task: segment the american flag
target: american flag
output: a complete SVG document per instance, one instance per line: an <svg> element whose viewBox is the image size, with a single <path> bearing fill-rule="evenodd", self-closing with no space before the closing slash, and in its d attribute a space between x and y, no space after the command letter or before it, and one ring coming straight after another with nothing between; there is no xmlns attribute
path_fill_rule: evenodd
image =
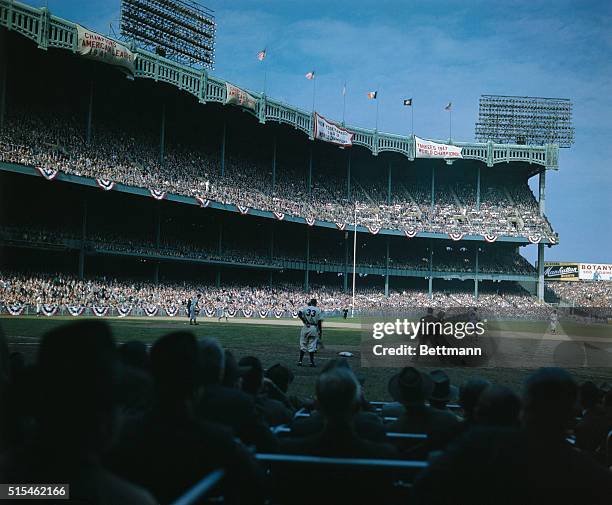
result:
<svg viewBox="0 0 612 505"><path fill-rule="evenodd" d="M451 111L452 109L452 102L449 102L445 107L444 109L447 111Z"/></svg>
<svg viewBox="0 0 612 505"><path fill-rule="evenodd" d="M376 99L377 97L377 91L371 91L367 93L367 97L370 99Z"/></svg>
<svg viewBox="0 0 612 505"><path fill-rule="evenodd" d="M304 75L309 80L311 80L315 78L315 71L313 70Z"/></svg>
<svg viewBox="0 0 612 505"><path fill-rule="evenodd" d="M259 61L263 61L265 59L266 55L266 49L263 50L257 53L257 58Z"/></svg>

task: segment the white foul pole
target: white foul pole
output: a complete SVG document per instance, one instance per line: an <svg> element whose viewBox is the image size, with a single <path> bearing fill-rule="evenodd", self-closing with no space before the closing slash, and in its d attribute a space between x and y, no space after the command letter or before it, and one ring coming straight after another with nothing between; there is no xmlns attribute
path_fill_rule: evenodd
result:
<svg viewBox="0 0 612 505"><path fill-rule="evenodd" d="M357 235L357 202L355 202L354 219L354 232L353 255L353 263L352 286L352 298L351 317L354 318L355 294L356 270L356 257Z"/></svg>

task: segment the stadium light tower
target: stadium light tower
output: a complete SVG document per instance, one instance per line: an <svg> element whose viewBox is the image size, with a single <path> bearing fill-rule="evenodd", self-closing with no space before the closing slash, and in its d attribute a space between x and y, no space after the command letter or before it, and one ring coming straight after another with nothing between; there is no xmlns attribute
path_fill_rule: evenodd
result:
<svg viewBox="0 0 612 505"><path fill-rule="evenodd" d="M479 116L475 126L475 134L477 142L486 142L491 141L504 144L527 144L534 145L555 144L562 148L569 148L574 142L574 128L572 124L572 102L566 98L550 98L492 95L481 95L479 102Z"/></svg>
<svg viewBox="0 0 612 505"><path fill-rule="evenodd" d="M134 41L157 54L191 66L214 68L215 37L216 25L213 11L191 0L121 0L121 34L125 39Z"/></svg>

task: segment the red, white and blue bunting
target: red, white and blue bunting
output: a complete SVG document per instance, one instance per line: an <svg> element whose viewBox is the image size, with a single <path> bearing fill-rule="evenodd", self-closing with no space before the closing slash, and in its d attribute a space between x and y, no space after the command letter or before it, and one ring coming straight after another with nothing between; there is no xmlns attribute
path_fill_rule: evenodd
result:
<svg viewBox="0 0 612 505"><path fill-rule="evenodd" d="M557 239L556 236L552 235L548 237L548 239L551 244L555 244L557 243Z"/></svg>
<svg viewBox="0 0 612 505"><path fill-rule="evenodd" d="M266 318L268 315L268 310L262 309L260 310L259 311L259 317L262 318Z"/></svg>
<svg viewBox="0 0 612 505"><path fill-rule="evenodd" d="M174 307L165 307L165 311L168 317L174 317L178 314L179 310L178 308L173 306Z"/></svg>
<svg viewBox="0 0 612 505"><path fill-rule="evenodd" d="M153 189L149 189L149 191L152 197L157 200L162 200L165 198L166 192Z"/></svg>
<svg viewBox="0 0 612 505"><path fill-rule="evenodd" d="M209 206L210 202L210 200L199 196L196 196L195 198L198 202L201 208L205 208Z"/></svg>
<svg viewBox="0 0 612 505"><path fill-rule="evenodd" d="M150 317L157 315L158 311L158 307L156 306L151 306L149 307L144 307L144 311L147 316Z"/></svg>
<svg viewBox="0 0 612 505"><path fill-rule="evenodd" d="M76 317L82 315L86 308L85 306L67 306L68 311L71 316Z"/></svg>
<svg viewBox="0 0 612 505"><path fill-rule="evenodd" d="M297 319L298 317L298 311L293 311L292 314L292 318Z"/></svg>
<svg viewBox="0 0 612 505"><path fill-rule="evenodd" d="M11 305L7 305L6 308L10 315L14 316L18 316L22 314L24 310L25 306L20 304L13 304Z"/></svg>
<svg viewBox="0 0 612 505"><path fill-rule="evenodd" d="M244 317L248 318L251 318L253 314L253 310L249 309L244 309L242 310Z"/></svg>
<svg viewBox="0 0 612 505"><path fill-rule="evenodd" d="M113 189L115 184L113 181L106 179L96 178L96 183L101 189L105 191L109 191Z"/></svg>
<svg viewBox="0 0 612 505"><path fill-rule="evenodd" d="M344 231L346 227L346 223L342 223L336 222L335 224L338 229L342 231Z"/></svg>
<svg viewBox="0 0 612 505"><path fill-rule="evenodd" d="M275 318L279 319L283 316L284 312L283 310L275 310L274 313Z"/></svg>
<svg viewBox="0 0 612 505"><path fill-rule="evenodd" d="M285 214L281 212L274 211L273 213L276 218L281 221L285 218Z"/></svg>
<svg viewBox="0 0 612 505"><path fill-rule="evenodd" d="M537 244L541 241L541 237L539 236L529 236L528 239L532 244Z"/></svg>
<svg viewBox="0 0 612 505"><path fill-rule="evenodd" d="M305 221L308 226L313 226L315 223L315 219L313 218L307 217L309 218L305 218Z"/></svg>
<svg viewBox="0 0 612 505"><path fill-rule="evenodd" d="M102 307L92 306L92 310L95 316L99 317L103 317L107 315L109 308L108 306Z"/></svg>
<svg viewBox="0 0 612 505"><path fill-rule="evenodd" d="M237 208L240 213L240 214L245 215L249 212L249 208L245 206L237 205L236 206Z"/></svg>
<svg viewBox="0 0 612 505"><path fill-rule="evenodd" d="M42 314L48 317L55 315L58 309L58 305L43 304L41 308Z"/></svg>
<svg viewBox="0 0 612 505"><path fill-rule="evenodd" d="M370 233L374 235L378 234L381 229L381 227L375 225L373 226L366 225Z"/></svg>
<svg viewBox="0 0 612 505"><path fill-rule="evenodd" d="M237 312L235 308L228 308L226 311L226 315L231 318L233 318L235 317Z"/></svg>
<svg viewBox="0 0 612 505"><path fill-rule="evenodd" d="M118 317L125 317L129 315L131 311L131 307L121 306L119 307L117 307Z"/></svg>
<svg viewBox="0 0 612 505"><path fill-rule="evenodd" d="M45 179L50 181L54 180L57 176L59 172L60 171L48 168L40 167L36 167L39 172Z"/></svg>
<svg viewBox="0 0 612 505"><path fill-rule="evenodd" d="M216 312L215 308L205 307L205 315L208 317L214 317Z"/></svg>
<svg viewBox="0 0 612 505"><path fill-rule="evenodd" d="M465 234L460 232L461 233L450 233L448 234L450 238L454 241L459 241L463 238Z"/></svg>
<svg viewBox="0 0 612 505"><path fill-rule="evenodd" d="M414 228L404 229L404 234L409 238L414 238L417 234L417 230Z"/></svg>
<svg viewBox="0 0 612 505"><path fill-rule="evenodd" d="M493 234L484 234L483 237L484 238L486 242L492 243L496 241L498 237L497 235Z"/></svg>

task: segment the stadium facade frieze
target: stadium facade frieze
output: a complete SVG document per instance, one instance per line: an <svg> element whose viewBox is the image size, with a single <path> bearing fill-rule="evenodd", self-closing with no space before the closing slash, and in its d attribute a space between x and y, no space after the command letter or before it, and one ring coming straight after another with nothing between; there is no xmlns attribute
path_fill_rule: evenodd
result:
<svg viewBox="0 0 612 505"><path fill-rule="evenodd" d="M0 171L38 177L42 176L52 181L58 181L107 190L122 192L139 196L166 200L177 203L197 206L224 211L243 214L280 221L290 222L351 232L355 229L354 225L343 223L335 223L318 220L308 221L302 217L233 205L211 200L180 195L117 183L110 182L110 189L102 186L108 181L54 171L46 173L42 170L29 166L12 163L0 162ZM553 235L546 237L538 237L502 235L458 234L411 230L381 229L374 229L359 224L356 228L358 233L403 236L409 239L416 238L424 238L461 241L509 242L521 245L543 243L551 246L559 243L558 235Z"/></svg>
<svg viewBox="0 0 612 505"><path fill-rule="evenodd" d="M212 102L227 104L227 87L232 85L223 79L209 74L206 70L194 69L133 46L128 49L134 54L133 74L129 77L151 79L169 84L196 97L202 103ZM78 39L79 25L51 14L47 8L36 8L11 0L0 0L0 25L18 33L34 41L40 49L59 48L79 54ZM453 142L455 146L462 147L462 158L479 161L490 167L496 164L515 162L523 162L551 169L558 169L558 146L551 144L543 146ZM256 98L252 107L244 107L245 111L252 114L263 124L269 121L287 124L305 133L310 139L314 139L314 118L312 112L302 110L268 97L262 93L249 92ZM415 160L415 137L384 133L368 129L342 125L353 134L352 143L370 150L373 155L383 152L397 152L411 160ZM446 164L452 164L454 159L446 159Z"/></svg>

